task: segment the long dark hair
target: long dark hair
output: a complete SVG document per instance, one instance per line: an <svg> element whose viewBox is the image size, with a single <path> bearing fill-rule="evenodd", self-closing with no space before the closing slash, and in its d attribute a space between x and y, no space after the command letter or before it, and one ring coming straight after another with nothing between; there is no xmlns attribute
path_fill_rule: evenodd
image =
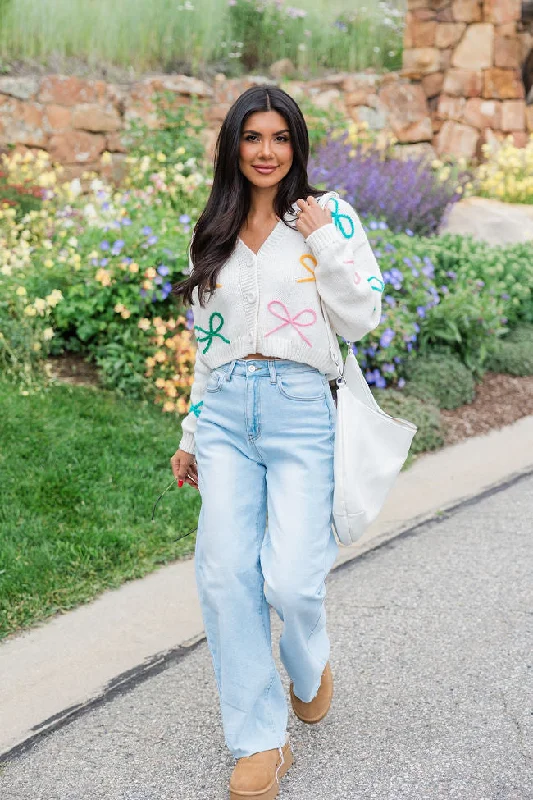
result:
<svg viewBox="0 0 533 800"><path fill-rule="evenodd" d="M307 126L300 108L292 97L275 85L252 86L240 95L229 110L222 124L215 146L213 186L206 205L194 228L190 252L193 268L189 277L173 288L172 293L182 296L186 303L192 303L194 288L198 287L199 302L204 307L207 294L215 291L218 273L233 251L240 231L249 213L251 195L250 184L239 168L239 152L240 136L247 118L255 112L276 110L286 120L293 149L293 160L290 170L280 182L274 203L274 212L288 227L293 227L284 218L297 199L309 196L318 196L322 193L308 183L307 168L309 153L309 140Z"/></svg>

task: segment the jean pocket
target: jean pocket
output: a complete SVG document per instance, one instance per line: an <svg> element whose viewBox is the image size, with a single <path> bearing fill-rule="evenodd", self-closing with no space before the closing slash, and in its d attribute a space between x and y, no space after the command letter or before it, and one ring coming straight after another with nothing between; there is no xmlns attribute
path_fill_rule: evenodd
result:
<svg viewBox="0 0 533 800"><path fill-rule="evenodd" d="M209 375L208 380L206 386L206 391L213 393L219 391L222 387L222 383L224 379L224 374L216 370L212 370L211 374Z"/></svg>
<svg viewBox="0 0 533 800"><path fill-rule="evenodd" d="M326 380L321 373L309 371L310 372L292 373L277 376L277 383L278 389L281 395L291 400L308 401L314 401L323 400L326 395Z"/></svg>

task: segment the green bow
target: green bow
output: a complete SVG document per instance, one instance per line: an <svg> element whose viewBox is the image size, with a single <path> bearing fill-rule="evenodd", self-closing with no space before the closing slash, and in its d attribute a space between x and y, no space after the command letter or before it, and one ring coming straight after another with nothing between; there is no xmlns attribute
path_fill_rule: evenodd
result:
<svg viewBox="0 0 533 800"><path fill-rule="evenodd" d="M225 343L230 344L229 340L219 333L224 324L224 317L218 312L213 312L209 319L209 331L195 325L193 329L200 331L206 335L196 337L199 342L206 342L206 345L202 352L204 354L207 352L211 345L214 337L217 336L222 339ZM215 330L213 323L214 318L218 318L218 326Z"/></svg>

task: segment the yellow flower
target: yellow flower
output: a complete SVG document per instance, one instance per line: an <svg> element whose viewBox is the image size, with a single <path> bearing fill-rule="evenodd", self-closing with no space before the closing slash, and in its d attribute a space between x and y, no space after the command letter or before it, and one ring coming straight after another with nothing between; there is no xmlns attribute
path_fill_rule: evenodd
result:
<svg viewBox="0 0 533 800"><path fill-rule="evenodd" d="M157 273L155 269L156 268L150 267L146 269L144 274L146 278L148 278L152 279L156 277Z"/></svg>
<svg viewBox="0 0 533 800"><path fill-rule="evenodd" d="M126 309L126 308L122 310L121 314L122 318L127 319L131 316L130 310Z"/></svg>
<svg viewBox="0 0 533 800"><path fill-rule="evenodd" d="M101 157L101 161L103 165L107 165L112 163L112 158L111 154L107 151L103 152Z"/></svg>
<svg viewBox="0 0 533 800"><path fill-rule="evenodd" d="M41 298L37 298L34 302L34 306L37 312L42 313L46 310L47 306L47 304L45 300Z"/></svg>
<svg viewBox="0 0 533 800"><path fill-rule="evenodd" d="M32 306L26 306L24 310L25 315L32 317L36 316L37 313L35 308Z"/></svg>
<svg viewBox="0 0 533 800"><path fill-rule="evenodd" d="M132 273L138 273L139 271L139 266L137 263L133 262L132 261L129 265L129 271Z"/></svg>
<svg viewBox="0 0 533 800"><path fill-rule="evenodd" d="M166 160L166 156L163 152L159 152L156 157L159 162L165 162Z"/></svg>
<svg viewBox="0 0 533 800"><path fill-rule="evenodd" d="M151 326L150 320L147 318L143 318L138 322L138 327L145 331L149 329Z"/></svg>
<svg viewBox="0 0 533 800"><path fill-rule="evenodd" d="M45 259L44 264L45 267L47 268L51 268L54 266L54 262L50 259Z"/></svg>
<svg viewBox="0 0 533 800"><path fill-rule="evenodd" d="M54 334L54 330L52 327L48 327L43 330L42 336L43 340L47 341L53 338Z"/></svg>
<svg viewBox="0 0 533 800"><path fill-rule="evenodd" d="M34 342L32 346L34 351L40 351L41 349L41 344L38 342Z"/></svg>
<svg viewBox="0 0 533 800"><path fill-rule="evenodd" d="M156 387L159 388L163 388L165 385L165 379L161 377L158 377L155 382Z"/></svg>
<svg viewBox="0 0 533 800"><path fill-rule="evenodd" d="M168 400L167 400L162 407L164 412L173 412L175 409L175 405L172 401Z"/></svg>
<svg viewBox="0 0 533 800"><path fill-rule="evenodd" d="M16 291L16 295L20 296L24 296L28 293L27 292L24 286L19 286Z"/></svg>

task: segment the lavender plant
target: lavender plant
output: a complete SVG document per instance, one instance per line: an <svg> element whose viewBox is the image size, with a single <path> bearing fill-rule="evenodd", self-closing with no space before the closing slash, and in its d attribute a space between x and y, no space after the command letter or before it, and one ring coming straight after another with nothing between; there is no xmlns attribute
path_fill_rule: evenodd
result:
<svg viewBox="0 0 533 800"><path fill-rule="evenodd" d="M392 231L411 231L416 234L427 236L437 232L448 210L462 195L463 186L471 179L469 173L463 172L442 182L434 172L425 156L411 158L405 161L393 157L376 143L360 143L354 146L347 137L331 138L320 148L310 162L310 178L312 183L336 189L363 215L385 220Z"/></svg>

